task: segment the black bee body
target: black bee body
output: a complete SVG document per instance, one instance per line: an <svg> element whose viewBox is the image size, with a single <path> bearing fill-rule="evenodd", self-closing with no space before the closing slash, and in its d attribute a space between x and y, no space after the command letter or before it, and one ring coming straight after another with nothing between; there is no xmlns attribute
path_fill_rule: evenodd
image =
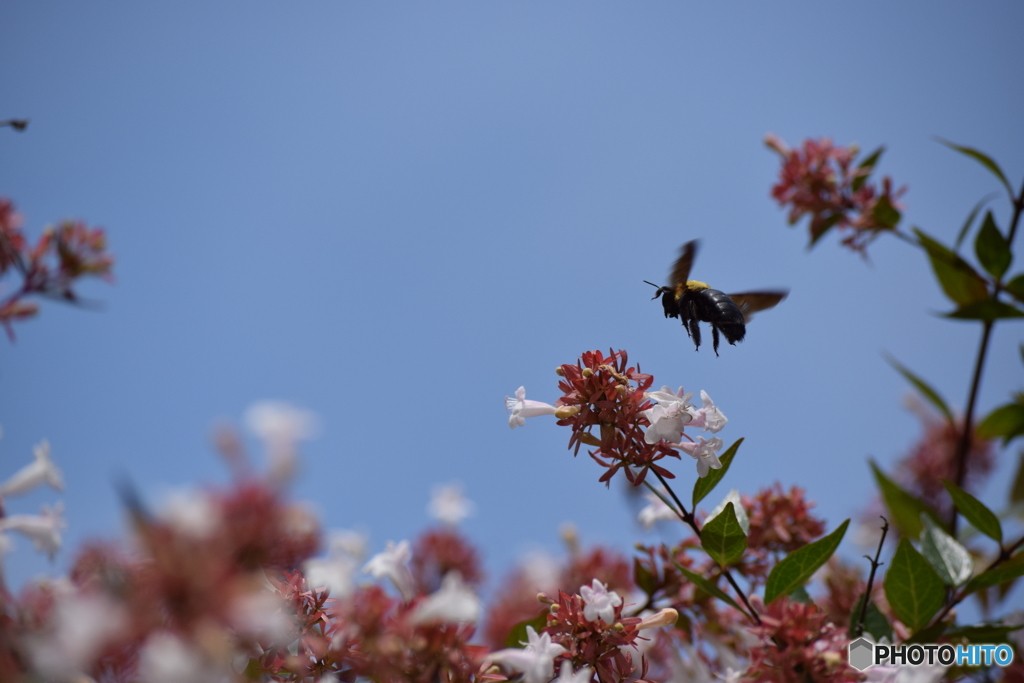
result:
<svg viewBox="0 0 1024 683"><path fill-rule="evenodd" d="M681 249L681 254L674 265L670 285L658 288L654 298L661 297L665 317L679 318L698 350L701 342L700 322L710 323L712 331L714 352L718 355L719 335L723 335L731 345L745 338L745 327L754 312L772 307L786 296L786 291L753 292L730 295L710 287L706 283L687 279L696 251L696 242L687 242Z"/></svg>
<svg viewBox="0 0 1024 683"><path fill-rule="evenodd" d="M745 321L742 311L728 295L721 291L709 287L704 283L696 281L689 281L675 288L665 287L659 289L666 317L679 318L698 349L701 342L700 322L709 323L712 329L713 347L717 355L720 331L731 345L743 340L745 334Z"/></svg>

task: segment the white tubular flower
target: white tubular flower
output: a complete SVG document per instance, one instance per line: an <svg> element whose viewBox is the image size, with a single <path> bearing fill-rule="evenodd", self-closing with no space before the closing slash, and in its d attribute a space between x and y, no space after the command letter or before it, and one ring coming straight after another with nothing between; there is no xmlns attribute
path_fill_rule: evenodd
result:
<svg viewBox="0 0 1024 683"><path fill-rule="evenodd" d="M728 420L704 390L701 390L702 408L695 412L693 421L690 426L695 427L703 427L704 431L718 432L724 427Z"/></svg>
<svg viewBox="0 0 1024 683"><path fill-rule="evenodd" d="M697 437L698 441L677 444L673 444L697 460L697 471L701 478L706 477L710 469L721 469L722 465L717 455L717 451L723 446L722 438L716 437L706 440L702 437Z"/></svg>
<svg viewBox="0 0 1024 683"><path fill-rule="evenodd" d="M463 495L463 489L461 483L452 483L445 485L435 486L432 491L431 499L428 505L428 512L432 517L445 524L455 526L474 513L475 505Z"/></svg>
<svg viewBox="0 0 1024 683"><path fill-rule="evenodd" d="M57 491L62 491L64 487L62 474L50 458L50 444L45 439L33 448L34 461L23 467L0 486L0 497L23 494L46 483Z"/></svg>
<svg viewBox="0 0 1024 683"><path fill-rule="evenodd" d="M589 683L592 676L592 668L585 666L578 671L573 674L572 665L568 660L563 660L558 678L552 683Z"/></svg>
<svg viewBox="0 0 1024 683"><path fill-rule="evenodd" d="M37 551L46 553L51 561L61 546L62 541L60 530L67 526L62 517L63 505L59 501L52 509L44 505L40 515L12 515L0 519L0 532L15 531L24 535L32 541Z"/></svg>
<svg viewBox="0 0 1024 683"><path fill-rule="evenodd" d="M674 394L668 386L663 386L660 391L645 393L645 398L656 401L656 405L644 411L643 415L647 418L650 424L645 434L645 442L653 444L663 440L673 443L680 441L684 426L688 425L693 419L692 407L689 403L693 393L685 393L682 386Z"/></svg>
<svg viewBox="0 0 1024 683"><path fill-rule="evenodd" d="M555 658L565 652L565 647L552 643L550 634L544 633L538 636L532 626L527 626L528 643L524 649L511 648L498 651L488 655L487 660L499 664L507 666L523 674L523 683L546 683L553 678L553 663Z"/></svg>
<svg viewBox="0 0 1024 683"><path fill-rule="evenodd" d="M734 510L737 520L745 535L749 533L749 519L740 499L740 495L737 489L732 489L719 504L716 508L714 508L705 521L705 525L724 511L729 503L733 503Z"/></svg>
<svg viewBox="0 0 1024 683"><path fill-rule="evenodd" d="M595 578L590 586L581 586L580 593L584 602L584 618L591 622L600 619L609 625L615 623L615 607L622 605L623 600L616 592L607 590L606 586Z"/></svg>
<svg viewBox="0 0 1024 683"><path fill-rule="evenodd" d="M537 401L525 399L525 387L522 386L515 391L515 398L505 397L506 406L509 413L509 424L510 428L525 426L525 418L543 415L555 415L556 408L549 404Z"/></svg>
<svg viewBox="0 0 1024 683"><path fill-rule="evenodd" d="M479 598L462 580L461 575L454 571L445 575L440 589L429 596L414 609L410 617L411 622L415 625L434 622L453 623L476 622L479 618L481 607Z"/></svg>
<svg viewBox="0 0 1024 683"><path fill-rule="evenodd" d="M638 630L657 628L676 624L679 617L677 610L670 608L663 608L659 612L646 615L637 626Z"/></svg>
<svg viewBox="0 0 1024 683"><path fill-rule="evenodd" d="M406 600L410 600L415 594L413 577L406 564L411 558L411 549L408 541L404 540L397 544L388 540L385 550L371 558L362 570L378 579L388 577Z"/></svg>

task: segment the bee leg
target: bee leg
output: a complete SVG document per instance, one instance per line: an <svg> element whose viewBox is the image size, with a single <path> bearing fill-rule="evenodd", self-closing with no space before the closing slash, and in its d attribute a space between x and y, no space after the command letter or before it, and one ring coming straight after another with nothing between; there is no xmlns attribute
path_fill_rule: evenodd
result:
<svg viewBox="0 0 1024 683"><path fill-rule="evenodd" d="M701 334L699 326L699 322L696 317L689 318L689 333L695 344L695 350L698 350L701 342Z"/></svg>
<svg viewBox="0 0 1024 683"><path fill-rule="evenodd" d="M716 325L712 324L713 349L717 357L718 356L719 336L719 331Z"/></svg>

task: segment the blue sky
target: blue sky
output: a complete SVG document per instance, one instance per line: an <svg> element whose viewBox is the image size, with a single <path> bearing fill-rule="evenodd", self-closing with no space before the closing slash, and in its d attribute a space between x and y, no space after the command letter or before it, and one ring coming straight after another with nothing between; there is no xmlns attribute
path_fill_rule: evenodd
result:
<svg viewBox="0 0 1024 683"><path fill-rule="evenodd" d="M624 348L660 383L708 391L731 420L721 437L747 439L725 484L750 494L774 481L803 486L833 527L874 496L865 458L891 463L919 435L919 422L901 406L908 387L881 357L890 352L962 407L979 331L935 316L948 308L920 254L894 239L874 244L869 264L828 240L808 254L805 229L787 229L784 214L768 196L779 162L760 142L771 131L793 144L817 135L866 149L888 145L879 170L907 186L905 221L950 242L975 201L999 187L983 169L934 142L935 135L985 150L998 159L1016 186L1024 173L1023 99L1020 3L550 3L226 2L46 4L8 1L0 6L0 118L31 117L25 134L0 129L0 193L14 200L33 238L46 224L71 216L107 228L117 284L89 283L81 293L104 303L100 312L47 305L38 320L19 326L17 343L0 340L0 478L25 464L33 444L46 437L67 477L68 548L91 536L120 534L123 524L112 481L124 472L154 501L167 488L228 479L208 440L213 423L240 420L246 407L262 398L288 401L320 415L322 435L306 447L294 497L314 503L327 527L364 527L375 549L423 529L431 485L460 479L478 512L463 528L482 547L492 579L532 546L559 550L558 524L577 523L584 540L628 548L641 537L620 487L603 488L593 462L565 450L568 432L540 419L510 432L502 399L521 385L537 400L557 399L553 369L590 349ZM697 353L676 322L664 320L645 280L662 281L682 241L703 240L693 276L727 291L788 286L791 297L752 324L742 345ZM1018 324L998 327L979 404L984 412L1021 385ZM50 565L22 543L5 563L11 581L67 568L69 549ZM988 492L1001 504L1012 467L1005 462ZM10 512L31 512L54 495L9 501ZM681 490L689 491L696 471L689 460L677 467ZM996 200L997 218L1006 226L1007 204Z"/></svg>

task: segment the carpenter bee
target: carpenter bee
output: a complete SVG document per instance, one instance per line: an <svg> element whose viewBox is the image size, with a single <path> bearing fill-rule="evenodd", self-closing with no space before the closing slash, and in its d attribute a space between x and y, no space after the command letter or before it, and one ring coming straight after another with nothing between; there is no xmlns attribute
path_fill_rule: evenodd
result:
<svg viewBox="0 0 1024 683"><path fill-rule="evenodd" d="M698 350L701 342L700 321L711 324L714 351L718 356L719 332L733 345L745 338L745 326L755 312L774 307L787 295L788 291L758 291L727 295L703 282L688 279L697 249L697 241L690 241L683 245L671 273L669 285L660 287L648 281L643 281L657 288L654 299L661 297L665 317L679 318Z"/></svg>

